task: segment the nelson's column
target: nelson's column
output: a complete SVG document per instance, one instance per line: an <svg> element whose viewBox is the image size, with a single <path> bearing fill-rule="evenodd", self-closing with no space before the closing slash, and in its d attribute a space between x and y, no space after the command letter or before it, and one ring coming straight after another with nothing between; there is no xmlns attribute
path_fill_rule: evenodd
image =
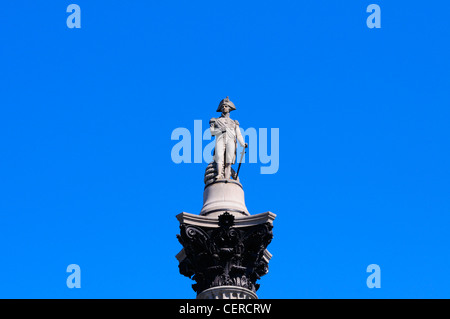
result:
<svg viewBox="0 0 450 319"><path fill-rule="evenodd" d="M270 212L251 215L245 204L243 187L238 178L240 163L236 173L231 166L236 162L236 154L237 142L245 148L240 156L241 162L247 145L244 141L239 128L239 122L230 118L230 112L237 108L227 97L220 102L216 112L221 112L221 117L210 119L210 130L215 139L214 161L207 166L204 178L203 206L199 215L184 212L176 216L180 224L180 233L177 237L183 248L176 256L179 262L179 270L181 274L193 279L196 283L191 286L197 294L197 299L256 299L259 285L256 281L268 272L268 265L271 255L266 249L272 239L273 220L277 216Z"/></svg>

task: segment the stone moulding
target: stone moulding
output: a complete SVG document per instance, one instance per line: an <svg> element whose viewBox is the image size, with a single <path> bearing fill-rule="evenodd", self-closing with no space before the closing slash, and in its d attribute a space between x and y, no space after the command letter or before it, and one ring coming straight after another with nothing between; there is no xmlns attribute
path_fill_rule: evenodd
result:
<svg viewBox="0 0 450 319"><path fill-rule="evenodd" d="M234 223L234 227L236 228L254 226L260 224L268 223L273 224L276 214L269 211L268 212L247 216L239 217L235 218ZM191 214L183 212L175 216L181 224L188 224L196 226L203 227L218 228L218 218L211 217Z"/></svg>
<svg viewBox="0 0 450 319"><path fill-rule="evenodd" d="M201 292L197 297L197 299L258 299L257 294L252 291L248 289L237 286L222 286L220 287L215 287L207 289Z"/></svg>

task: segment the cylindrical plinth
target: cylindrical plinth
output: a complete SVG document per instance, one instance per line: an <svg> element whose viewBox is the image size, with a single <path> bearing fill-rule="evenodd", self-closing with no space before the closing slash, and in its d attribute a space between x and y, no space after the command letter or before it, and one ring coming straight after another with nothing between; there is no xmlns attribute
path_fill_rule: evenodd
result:
<svg viewBox="0 0 450 319"><path fill-rule="evenodd" d="M238 217L246 216L250 216L245 204L244 192L241 184L235 180L227 179L221 179L213 182L213 183L206 185L203 195L203 207L199 215L202 215L212 217L216 217L222 214L226 211Z"/></svg>
<svg viewBox="0 0 450 319"><path fill-rule="evenodd" d="M236 286L220 286L207 289L198 294L197 299L258 299L257 294L252 291L248 289L242 287Z"/></svg>

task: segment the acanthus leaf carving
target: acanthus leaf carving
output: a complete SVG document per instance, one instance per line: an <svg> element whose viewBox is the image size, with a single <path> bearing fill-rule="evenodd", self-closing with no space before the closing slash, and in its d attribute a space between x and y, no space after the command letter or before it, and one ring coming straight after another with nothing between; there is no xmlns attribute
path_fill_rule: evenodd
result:
<svg viewBox="0 0 450 319"><path fill-rule="evenodd" d="M255 292L260 286L255 282L268 272L268 263L263 257L266 248L272 239L272 225L268 223L245 227L234 228L234 216L226 213L219 216L218 228L203 227L186 224L180 224L180 235L176 236L184 248L186 256L179 264L180 273L196 281L192 288L198 293L212 287L229 285L238 286L249 289Z"/></svg>

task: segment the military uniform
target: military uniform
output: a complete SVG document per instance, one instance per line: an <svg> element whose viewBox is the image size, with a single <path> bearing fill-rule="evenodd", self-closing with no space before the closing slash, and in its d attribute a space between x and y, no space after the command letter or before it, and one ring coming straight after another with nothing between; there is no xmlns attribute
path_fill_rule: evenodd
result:
<svg viewBox="0 0 450 319"><path fill-rule="evenodd" d="M211 135L216 136L215 145L214 161L217 163L218 173L217 178L229 178L231 173L231 167L230 165L235 163L236 159L237 140L242 147L244 147L245 143L239 128L239 122L230 118L223 115L218 118L212 118L210 121L210 125ZM223 104L226 104L231 110L235 110L234 104L227 98L221 101L217 111L222 111Z"/></svg>
<svg viewBox="0 0 450 319"><path fill-rule="evenodd" d="M224 162L234 164L236 159L236 150L237 146L236 139L243 148L245 143L239 128L239 121L230 119L230 118L221 117L219 118L212 118L210 121L211 135L216 136L215 149L214 159L217 163L220 162Z"/></svg>

